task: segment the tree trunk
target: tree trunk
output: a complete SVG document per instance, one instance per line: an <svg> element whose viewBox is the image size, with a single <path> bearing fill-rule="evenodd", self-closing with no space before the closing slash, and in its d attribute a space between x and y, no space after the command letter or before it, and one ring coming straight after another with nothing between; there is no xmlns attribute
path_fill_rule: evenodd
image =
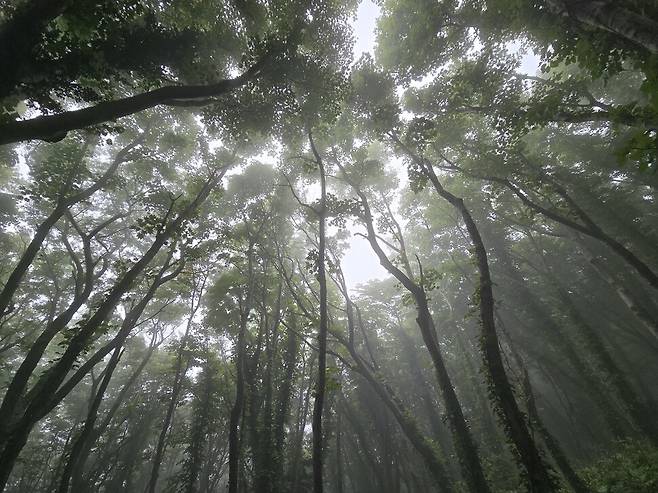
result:
<svg viewBox="0 0 658 493"><path fill-rule="evenodd" d="M86 441L78 459L72 471L71 478L71 490L75 493L82 493L89 490L84 482L83 477L87 458L93 445L103 434L109 425L121 405L124 401L130 389L148 363L156 347L155 334L147 353L123 386L100 424Z"/></svg>
<svg viewBox="0 0 658 493"><path fill-rule="evenodd" d="M557 490L549 468L544 462L526 424L524 417L517 404L512 387L508 379L501 356L495 323L493 290L486 249L476 224L462 199L453 195L443 187L433 169L432 165L406 147L399 139L393 137L394 141L419 165L436 190L437 194L453 206L460 214L465 224L471 242L474 248L474 255L479 275L478 290L481 327L481 348L485 365L488 375L488 387L494 403L494 410L501 420L503 427L515 450L516 457L525 472L524 476L532 492L551 492ZM431 319L428 309L426 318Z"/></svg>
<svg viewBox="0 0 658 493"><path fill-rule="evenodd" d="M81 458L81 454L93 433L98 411L103 398L123 351L122 347L116 347L105 370L105 374L101 383L90 406L83 428L74 441L69 456L67 463L63 471L59 486L58 493L67 493L69 490L69 483L73 472Z"/></svg>
<svg viewBox="0 0 658 493"><path fill-rule="evenodd" d="M0 125L0 145L38 139L52 142L62 140L69 131L113 121L119 118L137 113L146 109L165 104L171 105L184 104L201 106L216 102L215 98L234 91L260 76L268 59L267 55L241 75L233 79L226 79L210 85L166 86L133 96L110 101L105 101L84 109L68 111L53 115L42 116L26 120L16 121Z"/></svg>
<svg viewBox="0 0 658 493"><path fill-rule="evenodd" d="M174 416L175 411L179 401L184 379L189 366L189 358L184 358L184 352L187 345L192 325L192 318L190 317L187 324L186 330L181 340L177 353L176 366L174 380L172 387L172 391L161 430L158 437L148 483L146 488L146 492L151 493L155 493L156 487L159 477L160 468L164 454L170 429Z"/></svg>
<svg viewBox="0 0 658 493"><path fill-rule="evenodd" d="M53 408L52 399L80 355L97 329L110 315L125 294L133 285L167 241L179 230L185 220L202 204L228 168L224 168L209 179L198 194L181 213L158 234L150 247L141 258L121 278L110 290L104 300L70 340L68 345L58 361L48 368L41 376L30 391L30 402L20 417L11 423L11 427L5 435L6 439L5 445L0 455L0 488L4 488L17 458L25 444L30 433L35 424Z"/></svg>
<svg viewBox="0 0 658 493"><path fill-rule="evenodd" d="M542 460L541 454L532 437L514 396L514 392L506 373L500 351L498 337L495 324L493 290L486 249L476 224L462 199L455 196L444 189L431 165L416 156L438 194L452 205L461 215L474 248L474 254L479 274L479 304L482 329L481 346L489 379L488 384L491 396L494 401L494 407L510 440L514 445L517 458L525 470L525 478L531 491L535 492L549 492L557 490L548 465Z"/></svg>
<svg viewBox="0 0 658 493"><path fill-rule="evenodd" d="M432 360L440 390L446 406L446 412L463 477L472 493L485 493L490 491L478 454L477 449L471 435L453 386L442 357L436 335L436 329L428 305L424 289L412 280L393 264L379 245L376 232L374 228L372 215L365 195L349 178L343 169L344 178L351 184L360 199L363 211L362 217L367 228L367 238L383 267L395 277L412 295L416 305L417 313L416 321L421 333L423 340Z"/></svg>
<svg viewBox="0 0 658 493"><path fill-rule="evenodd" d="M324 164L315 146L311 132L309 130L309 142L319 169L321 190L320 209L317 213L319 222L319 239L317 267L320 290L320 317L318 335L318 378L316 385L312 424L313 436L312 462L313 468L313 493L323 493L323 445L322 418L324 407L326 384L326 359L328 320L327 286L325 265L326 247L326 238L325 234L326 222L326 180Z"/></svg>
<svg viewBox="0 0 658 493"><path fill-rule="evenodd" d="M236 393L229 419L229 464L228 493L238 493L240 465L240 439L242 428L240 424L244 405L245 383L246 335L248 320L251 310L251 300L253 288L253 241L250 241L247 253L248 270L247 291L243 305L240 310L240 320L238 336L236 347Z"/></svg>
<svg viewBox="0 0 658 493"><path fill-rule="evenodd" d="M653 337L658 339L658 322L641 304L636 301L634 297L630 292L617 277L609 272L605 265L605 261L592 255L588 255L588 259L595 272L612 288L623 303L635 316Z"/></svg>

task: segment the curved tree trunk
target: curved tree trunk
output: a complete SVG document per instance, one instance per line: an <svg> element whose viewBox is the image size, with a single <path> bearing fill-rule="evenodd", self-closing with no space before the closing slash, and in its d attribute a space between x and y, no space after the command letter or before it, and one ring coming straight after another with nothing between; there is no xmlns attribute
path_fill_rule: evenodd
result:
<svg viewBox="0 0 658 493"><path fill-rule="evenodd" d="M486 249L476 224L462 199L453 195L443 187L430 163L411 151L397 138L393 137L394 141L418 164L432 184L436 192L459 212L465 224L471 242L474 248L474 255L479 275L478 285L480 317L482 329L481 348L488 377L488 385L494 404L494 410L501 420L504 429L514 448L517 459L524 469L524 476L532 492L551 492L557 489L549 467L543 460L526 424L524 416L517 404L512 387L507 376L500 351L498 337L495 324L493 290Z"/></svg>
<svg viewBox="0 0 658 493"><path fill-rule="evenodd" d="M426 294L423 288L417 284L393 264L382 249L378 242L378 237L374 228L373 219L366 196L349 178L343 169L344 177L354 189L360 199L363 212L362 217L367 228L367 238L373 250L379 259L382 266L396 278L409 292L412 296L416 305L417 315L416 321L421 333L423 340L432 360L439 387L446 407L446 413L461 468L462 475L468 486L469 490L475 493L485 493L490 491L478 453L443 359L436 336L436 329L427 302Z"/></svg>
<svg viewBox="0 0 658 493"><path fill-rule="evenodd" d="M481 345L489 380L488 384L494 403L494 408L500 419L509 438L514 445L517 458L524 468L528 485L533 492L551 492L557 489L549 467L543 460L540 452L534 441L516 401L513 390L506 373L500 351L498 337L495 324L493 290L486 250L477 226L463 200L444 189L431 165L425 162L420 162L438 194L452 205L461 215L474 248L474 254L480 278L478 283L480 316L482 327Z"/></svg>
<svg viewBox="0 0 658 493"><path fill-rule="evenodd" d="M250 67L246 72L236 78L222 80L214 84L187 86L166 86L133 96L115 100L102 102L90 107L78 110L66 111L58 114L42 116L26 120L16 121L0 125L0 145L38 139L52 142L62 140L71 131L105 123L160 105L192 105L201 106L216 102L214 98L234 91L260 76L266 61L266 57Z"/></svg>
<svg viewBox="0 0 658 493"><path fill-rule="evenodd" d="M83 428L79 434L75 439L72 446L67 463L62 473L58 493L67 493L69 490L69 484L73 472L76 467L82 452L93 433L98 411L103 398L123 351L123 347L117 347L114 351L106 368L105 373L89 409Z"/></svg>

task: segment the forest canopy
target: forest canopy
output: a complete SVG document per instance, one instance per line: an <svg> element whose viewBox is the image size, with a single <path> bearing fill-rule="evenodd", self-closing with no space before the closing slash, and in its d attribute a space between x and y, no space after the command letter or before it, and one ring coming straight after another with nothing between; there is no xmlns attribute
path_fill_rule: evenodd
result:
<svg viewBox="0 0 658 493"><path fill-rule="evenodd" d="M11 0L0 4L0 247L5 253L0 268L0 490L9 492L448 493L653 493L658 485L658 0Z"/></svg>

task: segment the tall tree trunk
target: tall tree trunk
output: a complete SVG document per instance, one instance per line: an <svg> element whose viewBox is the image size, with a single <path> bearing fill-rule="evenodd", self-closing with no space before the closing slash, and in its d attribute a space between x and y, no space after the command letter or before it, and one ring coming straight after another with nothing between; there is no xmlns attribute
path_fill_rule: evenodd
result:
<svg viewBox="0 0 658 493"><path fill-rule="evenodd" d="M84 449L87 442L93 434L94 428L100 405L123 351L123 347L116 347L105 370L105 374L91 403L83 428L79 434L75 439L72 446L67 463L63 471L58 490L58 493L67 493L69 490L69 485L72 473L81 457L80 455Z"/></svg>
<svg viewBox="0 0 658 493"><path fill-rule="evenodd" d="M325 265L326 247L326 238L325 234L326 222L326 180L324 164L315 146L311 132L309 130L309 142L316 162L319 168L321 190L320 209L317 213L319 222L318 258L317 260L318 278L320 289L320 317L318 333L318 377L316 385L312 424L313 436L312 462L313 468L313 493L323 493L323 443L322 420L324 407L326 384L326 361L328 318L327 291L327 285Z"/></svg>
<svg viewBox="0 0 658 493"><path fill-rule="evenodd" d="M277 491L282 491L282 487L284 475L284 455L285 433L285 424L288 419L288 415L290 407L291 394L295 377L295 368L297 360L298 346L297 335L293 332L288 332L287 337L286 348L283 356L284 364L284 372L276 401L276 406L274 419L273 442L273 455L274 459L273 472L277 486ZM290 323L294 330L296 326L296 317L291 315Z"/></svg>
<svg viewBox="0 0 658 493"><path fill-rule="evenodd" d="M505 277L519 288L514 292L519 306L523 306L534 322L530 323L522 322L530 329L545 328L538 333L549 345L555 349L556 354L564 357L574 370L574 374L581 378L585 384L583 391L602 412L602 416L607 426L614 437L620 440L627 437L627 423L625 419L611 402L608 396L608 390L603 384L596 371L578 352L575 345L571 340L569 333L561 323L555 321L545 307L543 302L530 290L521 273L510 258L504 238L493 230L489 230L488 234L495 245L494 249L498 260Z"/></svg>
<svg viewBox="0 0 658 493"><path fill-rule="evenodd" d="M543 460L528 428L514 396L514 392L506 373L500 351L498 337L495 324L493 290L486 249L476 224L463 200L448 192L441 184L431 164L413 154L411 155L423 169L439 195L453 206L460 214L465 224L472 245L479 275L478 285L480 316L482 331L481 342L485 365L489 376L488 386L494 402L494 409L501 420L504 429L515 449L517 458L525 471L524 476L532 492L551 492L557 489L549 467Z"/></svg>
<svg viewBox="0 0 658 493"><path fill-rule="evenodd" d="M644 436L654 444L658 444L658 431L655 418L647 403L642 401L634 390L623 371L617 364L595 329L586 321L568 294L555 278L552 278L556 291L586 348L594 357L598 361L598 365L605 376L606 381L618 396L620 402L633 422L642 432Z"/></svg>
<svg viewBox="0 0 658 493"><path fill-rule="evenodd" d="M512 356L513 360L520 371L523 391L525 398L528 417L532 428L538 432L545 445L566 481L575 493L590 493L589 489L582 479L578 475L573 468L559 442L550 432L543 423L538 411L530 378L527 367L518 351L517 351L513 342L505 330L501 321L501 329L507 336L509 351Z"/></svg>
<svg viewBox="0 0 658 493"><path fill-rule="evenodd" d="M254 242L250 240L247 255L248 268L247 291L240 310L240 317L238 337L236 345L236 393L229 419L229 464L228 493L238 493L238 488L240 481L240 454L241 442L240 438L242 429L240 423L243 413L245 393L246 335L248 321L251 310L251 301L254 281L253 256Z"/></svg>
<svg viewBox="0 0 658 493"><path fill-rule="evenodd" d="M373 372L353 348L346 346L356 364L351 368L365 378L368 383L395 418L406 437L423 459L436 485L441 491L450 492L454 491L451 478L446 471L443 462L438 453L436 443L426 437L421 430L411 413L396 395L390 386L382 382L383 379Z"/></svg>
<svg viewBox="0 0 658 493"><path fill-rule="evenodd" d="M585 254L595 272L612 288L623 303L636 317L654 338L658 339L658 322L635 298L619 278L609 271L604 260L595 256L586 250Z"/></svg>
<svg viewBox="0 0 658 493"><path fill-rule="evenodd" d="M154 334L153 338L145 356L123 386L99 426L95 428L88 440L86 440L77 460L72 470L71 479L71 490L76 493L83 493L89 490L83 478L87 458L93 445L103 434L109 425L127 396L129 391L148 363L156 347Z"/></svg>
<svg viewBox="0 0 658 493"><path fill-rule="evenodd" d="M341 436L342 430L341 415L341 411L339 407L336 410L336 493L343 493L343 477L342 454Z"/></svg>
<svg viewBox="0 0 658 493"><path fill-rule="evenodd" d="M145 491L148 493L155 493L161 465L165 450L170 429L173 421L176 408L179 402L184 380L189 367L190 357L185 355L194 321L194 317L200 305L206 280L205 276L202 280L195 279L191 297L190 312L188 317L184 334L181 339L177 352L176 359L175 374L172 386L172 391L162 427L158 437L148 483Z"/></svg>
<svg viewBox="0 0 658 493"><path fill-rule="evenodd" d="M184 222L205 200L224 174L227 168L223 168L209 179L197 195L177 217L164 227L144 254L116 283L93 313L77 331L71 339L61 357L43 373L30 391L30 400L21 416L11 423L10 431L5 435L4 447L0 455L0 488L4 488L17 458L25 444L34 425L53 409L53 398L78 358L100 326L109 317L124 295L129 291L163 246L180 229Z"/></svg>
<svg viewBox="0 0 658 493"><path fill-rule="evenodd" d="M432 360L440 390L446 407L446 413L452 434L456 452L459 458L462 475L468 486L469 490L475 493L485 493L490 491L477 450L464 416L441 353L436 334L436 329L427 302L427 298L424 288L411 279L392 263L378 243L378 237L374 227L372 214L366 196L341 168L343 176L352 187L360 199L362 208L362 217L367 229L367 238L373 250L376 254L382 266L398 280L412 296L416 305L417 315L416 321L421 333L423 340Z"/></svg>

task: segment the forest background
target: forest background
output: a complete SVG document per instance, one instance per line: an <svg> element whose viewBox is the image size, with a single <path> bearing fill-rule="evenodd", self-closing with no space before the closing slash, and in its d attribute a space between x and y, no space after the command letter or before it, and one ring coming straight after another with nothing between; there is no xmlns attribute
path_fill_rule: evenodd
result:
<svg viewBox="0 0 658 493"><path fill-rule="evenodd" d="M0 269L0 486L10 492L394 492L655 492L658 487L658 359L658 210L656 203L658 140L658 3L654 0L382 0L376 1L284 0L18 0L0 4L0 246L5 253Z"/></svg>

